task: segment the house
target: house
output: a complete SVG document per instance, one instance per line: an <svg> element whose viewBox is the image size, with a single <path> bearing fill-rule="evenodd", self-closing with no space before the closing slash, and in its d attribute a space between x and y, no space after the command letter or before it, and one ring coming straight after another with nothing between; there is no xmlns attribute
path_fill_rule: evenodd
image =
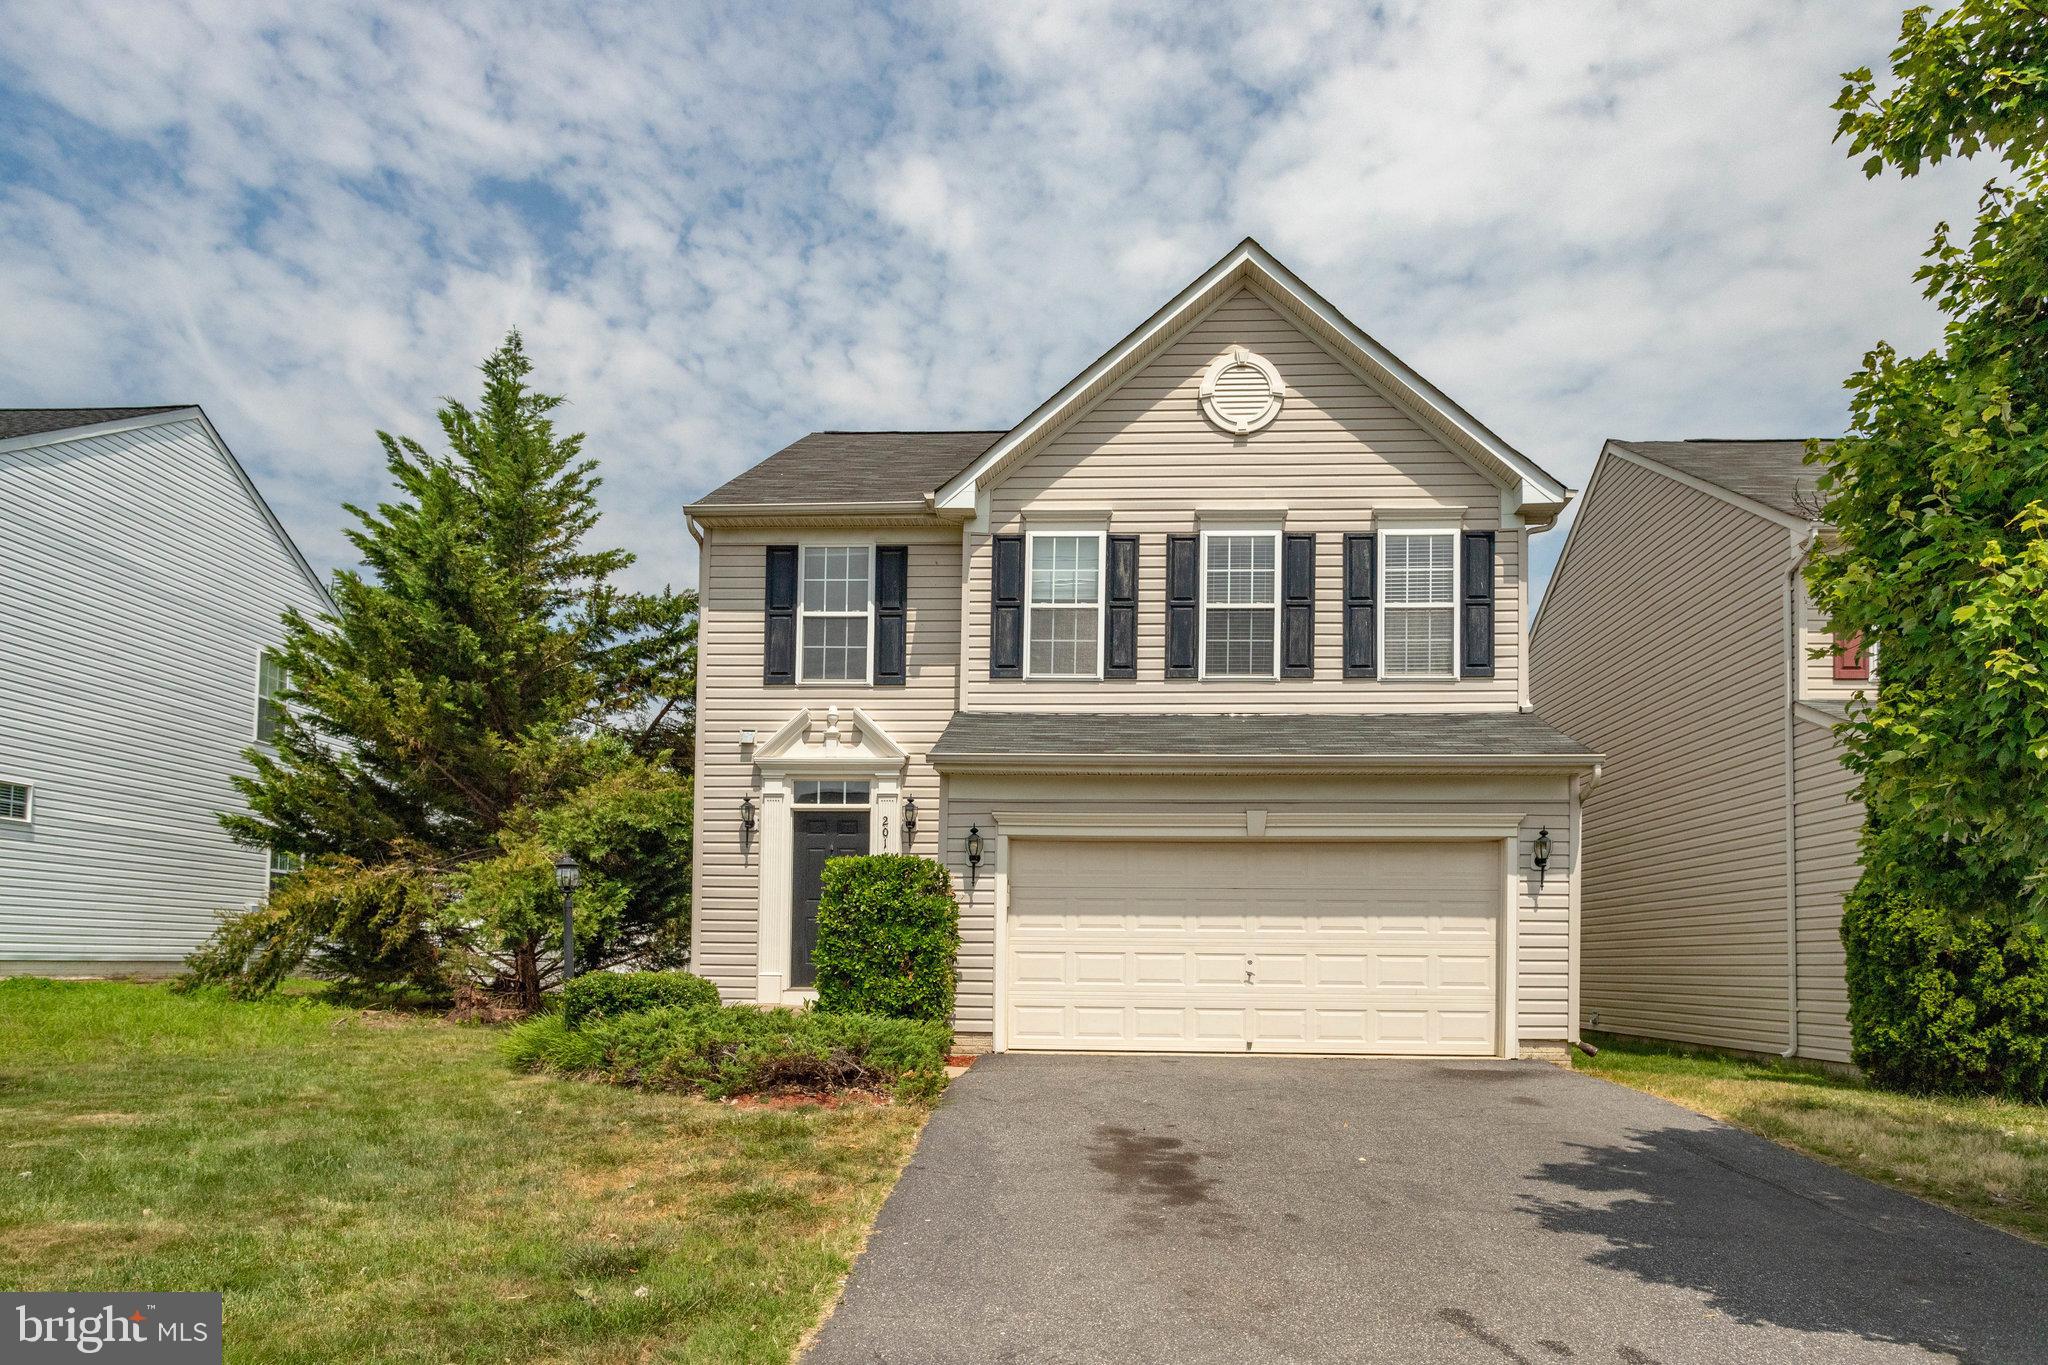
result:
<svg viewBox="0 0 2048 1365"><path fill-rule="evenodd" d="M1610 442L1602 450L1532 632L1532 692L1542 713L1607 755L1602 781L1584 798L1582 1005L1604 1030L1845 1063L1850 1059L1840 926L1844 896L1856 879L1861 812L1833 730L1871 676L1872 660L1851 640L1835 640L1806 593L1801 571L1822 526L1803 440Z"/></svg>
<svg viewBox="0 0 2048 1365"><path fill-rule="evenodd" d="M1571 491L1484 427L1248 239L1009 430L815 433L774 454L686 509L702 561L694 963L730 1000L788 1004L808 998L820 868L834 854L903 850L943 860L963 902L956 1027L966 1048L1561 1057L1576 1020L1576 795L1597 757L1531 712L1523 660L1528 538L1554 524Z"/></svg>
<svg viewBox="0 0 2048 1365"><path fill-rule="evenodd" d="M0 410L0 753L0 972L170 971L212 932L219 914L261 900L271 876L266 852L231 843L215 815L243 804L230 778L249 769L244 753L268 735L278 674L269 652L281 639L280 614L289 606L314 614L330 606L318 580L198 406Z"/></svg>

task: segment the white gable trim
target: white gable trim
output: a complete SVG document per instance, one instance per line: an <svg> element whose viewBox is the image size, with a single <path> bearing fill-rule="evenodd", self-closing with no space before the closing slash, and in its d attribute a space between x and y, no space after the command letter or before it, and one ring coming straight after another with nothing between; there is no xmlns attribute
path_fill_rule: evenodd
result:
<svg viewBox="0 0 2048 1365"><path fill-rule="evenodd" d="M1298 315L1334 352L1447 439L1452 446L1511 489L1517 511L1526 508L1534 521L1556 516L1571 496L1568 487L1502 440L1330 305L1255 241L1247 238L938 490L932 499L936 509L974 509L977 495L1002 477L1021 455L1090 406L1157 350L1159 345L1247 283Z"/></svg>
<svg viewBox="0 0 2048 1365"><path fill-rule="evenodd" d="M197 421L214 447L270 529L280 547L285 551L319 599L332 611L335 605L324 583L304 557L236 457L198 405L134 417L31 434L0 441L0 453L49 446L161 426Z"/></svg>
<svg viewBox="0 0 2048 1365"><path fill-rule="evenodd" d="M1680 484L1794 530L1805 530L1817 524L1812 519L1792 515L1693 475L1689 474L1610 441L1602 450L1602 459L1610 450L1616 457L1657 473Z"/></svg>

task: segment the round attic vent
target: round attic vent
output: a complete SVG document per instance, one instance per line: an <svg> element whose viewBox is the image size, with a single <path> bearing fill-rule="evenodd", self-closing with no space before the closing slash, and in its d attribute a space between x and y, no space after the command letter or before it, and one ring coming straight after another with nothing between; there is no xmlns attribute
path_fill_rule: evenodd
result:
<svg viewBox="0 0 2048 1365"><path fill-rule="evenodd" d="M1216 359L1206 370L1200 388L1200 402L1206 418L1220 429L1240 436L1265 428L1279 415L1286 388L1272 363L1241 346L1235 346Z"/></svg>

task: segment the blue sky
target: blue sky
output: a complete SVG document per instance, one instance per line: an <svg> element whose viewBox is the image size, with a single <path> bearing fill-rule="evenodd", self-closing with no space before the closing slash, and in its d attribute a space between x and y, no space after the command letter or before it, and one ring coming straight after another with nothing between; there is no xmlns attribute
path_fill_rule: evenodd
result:
<svg viewBox="0 0 2048 1365"><path fill-rule="evenodd" d="M1867 183L1831 141L1840 71L1882 61L1897 33L1899 0L1222 7L1124 3L863 7L501 6L24 1L0 36L0 298L10 322L0 406L201 402L316 564L345 558L340 502L379 496L378 428L429 437L437 396L475 392L474 364L515 324L604 467L605 535L641 555L640 582L695 581L682 504L812 428L1007 427L1247 233L1504 437L1577 485L1606 437L1801 435L1840 430L1844 378L1875 339L1924 348L1937 326L1909 277L1935 221L1966 218L1985 167ZM1542 577L1563 539L1538 544Z"/></svg>

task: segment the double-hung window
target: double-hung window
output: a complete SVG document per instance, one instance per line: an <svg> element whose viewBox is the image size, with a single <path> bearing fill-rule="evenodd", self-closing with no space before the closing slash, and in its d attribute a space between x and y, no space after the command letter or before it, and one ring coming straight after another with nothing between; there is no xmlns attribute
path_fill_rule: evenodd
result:
<svg viewBox="0 0 2048 1365"><path fill-rule="evenodd" d="M1388 530L1381 534L1381 648L1380 675L1385 678L1455 679L1457 666L1457 532L1453 530Z"/></svg>
<svg viewBox="0 0 2048 1365"><path fill-rule="evenodd" d="M1279 533L1263 531L1205 532L1202 537L1202 676L1207 677L1277 677L1276 639L1279 613L1278 568Z"/></svg>
<svg viewBox="0 0 2048 1365"><path fill-rule="evenodd" d="M1098 533L1033 533L1029 535L1026 672L1028 677L1100 678L1103 626L1103 536Z"/></svg>
<svg viewBox="0 0 2048 1365"><path fill-rule="evenodd" d="M869 680L872 596L872 546L806 545L800 550L801 589L799 597L800 681L848 681L865 683Z"/></svg>
<svg viewBox="0 0 2048 1365"><path fill-rule="evenodd" d="M10 781L0 781L0 821L27 823L31 822L33 811L32 787L26 783Z"/></svg>
<svg viewBox="0 0 2048 1365"><path fill-rule="evenodd" d="M273 742L283 705L277 697L286 684L286 674L281 657L273 650L263 650L259 658L258 692L254 736L257 741L267 744Z"/></svg>

